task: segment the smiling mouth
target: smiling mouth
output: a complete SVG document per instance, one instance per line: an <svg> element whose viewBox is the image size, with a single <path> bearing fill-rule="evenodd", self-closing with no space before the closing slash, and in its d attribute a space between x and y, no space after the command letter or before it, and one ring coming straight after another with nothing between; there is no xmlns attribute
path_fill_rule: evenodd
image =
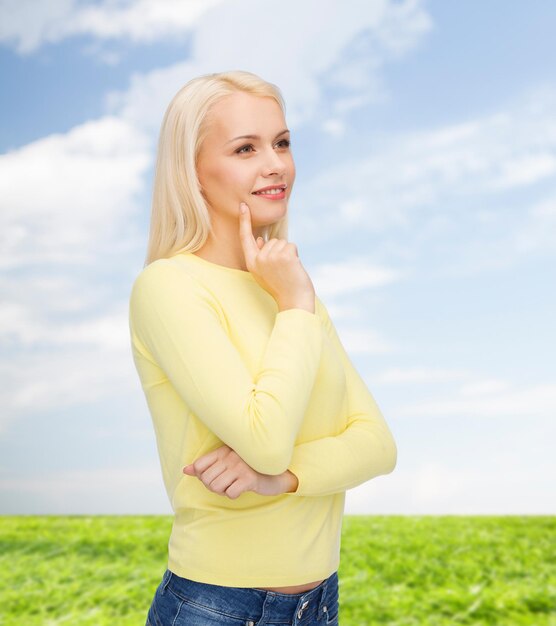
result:
<svg viewBox="0 0 556 626"><path fill-rule="evenodd" d="M282 189L271 189L273 190L269 190L262 192L253 192L253 195L271 195L269 196L284 194L286 190Z"/></svg>
<svg viewBox="0 0 556 626"><path fill-rule="evenodd" d="M253 195L267 200L274 201L282 200L286 198L286 192L284 188L279 190L271 190L263 192L253 192L252 196Z"/></svg>
<svg viewBox="0 0 556 626"><path fill-rule="evenodd" d="M285 192L287 185L285 184L278 185L270 185L251 193L254 195L274 195L279 194Z"/></svg>

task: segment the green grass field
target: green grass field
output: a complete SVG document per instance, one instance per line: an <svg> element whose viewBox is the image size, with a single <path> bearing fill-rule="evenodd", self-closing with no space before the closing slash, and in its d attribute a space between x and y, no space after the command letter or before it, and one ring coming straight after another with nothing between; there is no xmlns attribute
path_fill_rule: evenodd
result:
<svg viewBox="0 0 556 626"><path fill-rule="evenodd" d="M340 626L409 625L445 626L457 624L519 626L556 626L556 517L534 516L344 516L340 578ZM170 516L0 516L1 541L0 560L0 625L5 626L48 626L62 624L77 626L143 626L152 597L165 569L167 544L171 526Z"/></svg>

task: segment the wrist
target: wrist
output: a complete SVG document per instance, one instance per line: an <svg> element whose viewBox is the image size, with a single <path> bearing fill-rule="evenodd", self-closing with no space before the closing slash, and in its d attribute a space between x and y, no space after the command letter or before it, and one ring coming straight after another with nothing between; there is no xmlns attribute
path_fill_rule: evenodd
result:
<svg viewBox="0 0 556 626"><path fill-rule="evenodd" d="M311 313L315 313L315 297L314 292L313 294L309 294L305 297L301 298L296 298L292 300L284 299L278 299L277 303L279 311L281 311L293 308L297 308L306 310Z"/></svg>
<svg viewBox="0 0 556 626"><path fill-rule="evenodd" d="M296 491L298 486L298 481L297 476L288 470L278 475L269 475L258 473L257 476L256 486L251 490L260 495L271 496L280 495L284 493L291 493Z"/></svg>
<svg viewBox="0 0 556 626"><path fill-rule="evenodd" d="M297 476L288 469L284 474L286 484L285 493L292 493L296 491L298 487L299 483Z"/></svg>

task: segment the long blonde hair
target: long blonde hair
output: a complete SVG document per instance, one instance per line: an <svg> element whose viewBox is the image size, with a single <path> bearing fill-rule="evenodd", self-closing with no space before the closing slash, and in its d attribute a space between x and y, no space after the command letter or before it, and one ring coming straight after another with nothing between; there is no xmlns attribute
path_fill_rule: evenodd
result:
<svg viewBox="0 0 556 626"><path fill-rule="evenodd" d="M260 96L273 97L280 106L285 116L285 103L278 87L247 71L234 70L226 72L205 74L192 79L179 90L170 102L163 119L159 137L153 188L151 217L146 265L160 258L167 258L181 251L195 252L205 244L211 230L210 215L202 193L196 170L197 156L208 129L205 119L212 105L225 96L241 91ZM263 238L287 238L288 223L287 214L282 219L266 227L263 231Z"/></svg>

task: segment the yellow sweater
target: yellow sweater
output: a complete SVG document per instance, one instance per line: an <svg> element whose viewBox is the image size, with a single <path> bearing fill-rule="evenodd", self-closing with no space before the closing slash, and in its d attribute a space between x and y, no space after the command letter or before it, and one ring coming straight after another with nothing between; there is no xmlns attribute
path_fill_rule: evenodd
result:
<svg viewBox="0 0 556 626"><path fill-rule="evenodd" d="M168 259L159 259L146 266L136 278L131 291L129 313L132 353L152 417L165 487L175 515L169 543L168 569L191 580L226 586L251 587L297 585L329 577L339 567L341 526L346 490L395 468L397 451L394 439L369 390L346 354L323 303L317 296L315 313L296 308L279 311L276 301L256 281L250 272L218 265L191 253L179 253ZM197 477L182 474L182 467L225 443L235 450L255 471L276 475L290 469L299 479L298 491L277 496L263 496L247 491L234 500L209 491Z"/></svg>

